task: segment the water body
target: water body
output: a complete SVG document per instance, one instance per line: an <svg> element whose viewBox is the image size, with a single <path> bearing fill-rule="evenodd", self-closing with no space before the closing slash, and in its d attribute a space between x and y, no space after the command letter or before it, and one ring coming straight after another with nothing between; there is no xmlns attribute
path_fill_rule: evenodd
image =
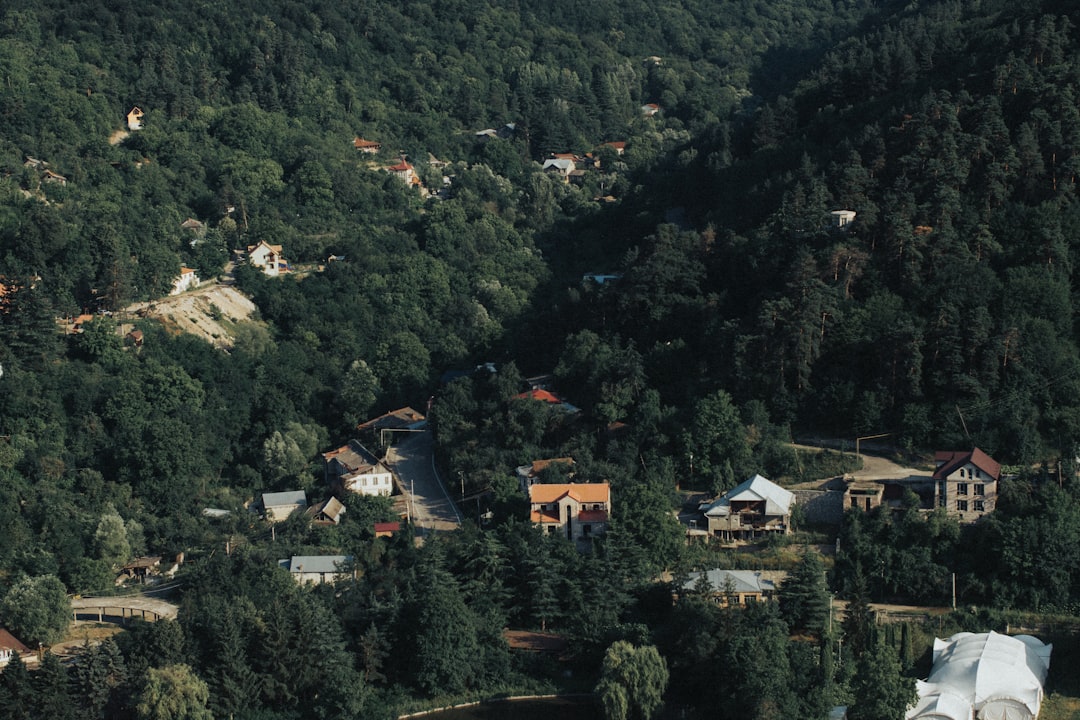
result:
<svg viewBox="0 0 1080 720"><path fill-rule="evenodd" d="M486 702L475 706L439 711L421 716L415 720L550 720L555 717L561 720L602 720L602 710L589 698L551 698L538 700L502 700Z"/></svg>

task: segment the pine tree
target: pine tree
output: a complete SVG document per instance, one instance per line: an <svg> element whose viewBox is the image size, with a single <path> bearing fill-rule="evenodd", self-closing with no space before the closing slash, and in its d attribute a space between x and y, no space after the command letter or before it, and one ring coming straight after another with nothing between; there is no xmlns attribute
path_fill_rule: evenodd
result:
<svg viewBox="0 0 1080 720"><path fill-rule="evenodd" d="M43 720L71 720L75 717L72 700L69 691L69 674L56 655L48 651L44 656L40 667L33 677L33 687L35 694L35 714Z"/></svg>
<svg viewBox="0 0 1080 720"><path fill-rule="evenodd" d="M821 633L827 624L830 607L830 599L825 582L825 571L819 552L807 550L791 573L782 584L779 593L779 599L781 614L793 632L802 631Z"/></svg>

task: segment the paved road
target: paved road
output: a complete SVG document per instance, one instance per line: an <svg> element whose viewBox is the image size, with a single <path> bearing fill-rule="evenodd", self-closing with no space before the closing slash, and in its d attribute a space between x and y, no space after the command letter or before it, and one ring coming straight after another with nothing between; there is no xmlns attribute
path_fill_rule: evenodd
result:
<svg viewBox="0 0 1080 720"><path fill-rule="evenodd" d="M461 519L456 507L448 495L446 487L434 467L431 432L409 434L403 439L401 433L387 454L387 462L400 480L407 497L411 496L410 509L414 523L422 536L432 532L449 532L459 528Z"/></svg>
<svg viewBox="0 0 1080 720"><path fill-rule="evenodd" d="M74 619L96 619L102 621L125 621L130 618L141 618L152 621L160 618L175 619L178 611L177 606L165 600L140 595L138 596L126 596L87 598L74 598L71 602Z"/></svg>

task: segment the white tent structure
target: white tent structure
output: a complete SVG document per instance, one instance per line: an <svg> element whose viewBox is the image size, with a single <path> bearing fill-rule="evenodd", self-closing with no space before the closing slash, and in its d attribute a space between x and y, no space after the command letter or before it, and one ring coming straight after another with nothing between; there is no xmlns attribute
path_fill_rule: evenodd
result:
<svg viewBox="0 0 1080 720"><path fill-rule="evenodd" d="M1043 685L1049 666L1052 647L1029 635L1008 636L993 632L976 634L967 632L954 635L947 640L935 639L932 670L927 681L917 683L918 700L906 715L907 720L1032 720L1038 716L1043 695Z"/></svg>

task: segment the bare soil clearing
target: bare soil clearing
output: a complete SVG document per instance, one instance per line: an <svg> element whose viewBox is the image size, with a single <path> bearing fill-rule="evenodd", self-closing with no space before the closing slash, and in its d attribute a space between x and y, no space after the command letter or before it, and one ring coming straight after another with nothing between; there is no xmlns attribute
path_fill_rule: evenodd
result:
<svg viewBox="0 0 1080 720"><path fill-rule="evenodd" d="M131 306L127 310L140 316L159 319L171 331L193 334L222 349L231 349L234 342L234 332L238 323L253 322L252 316L256 309L253 302L232 285L212 282L185 293Z"/></svg>

